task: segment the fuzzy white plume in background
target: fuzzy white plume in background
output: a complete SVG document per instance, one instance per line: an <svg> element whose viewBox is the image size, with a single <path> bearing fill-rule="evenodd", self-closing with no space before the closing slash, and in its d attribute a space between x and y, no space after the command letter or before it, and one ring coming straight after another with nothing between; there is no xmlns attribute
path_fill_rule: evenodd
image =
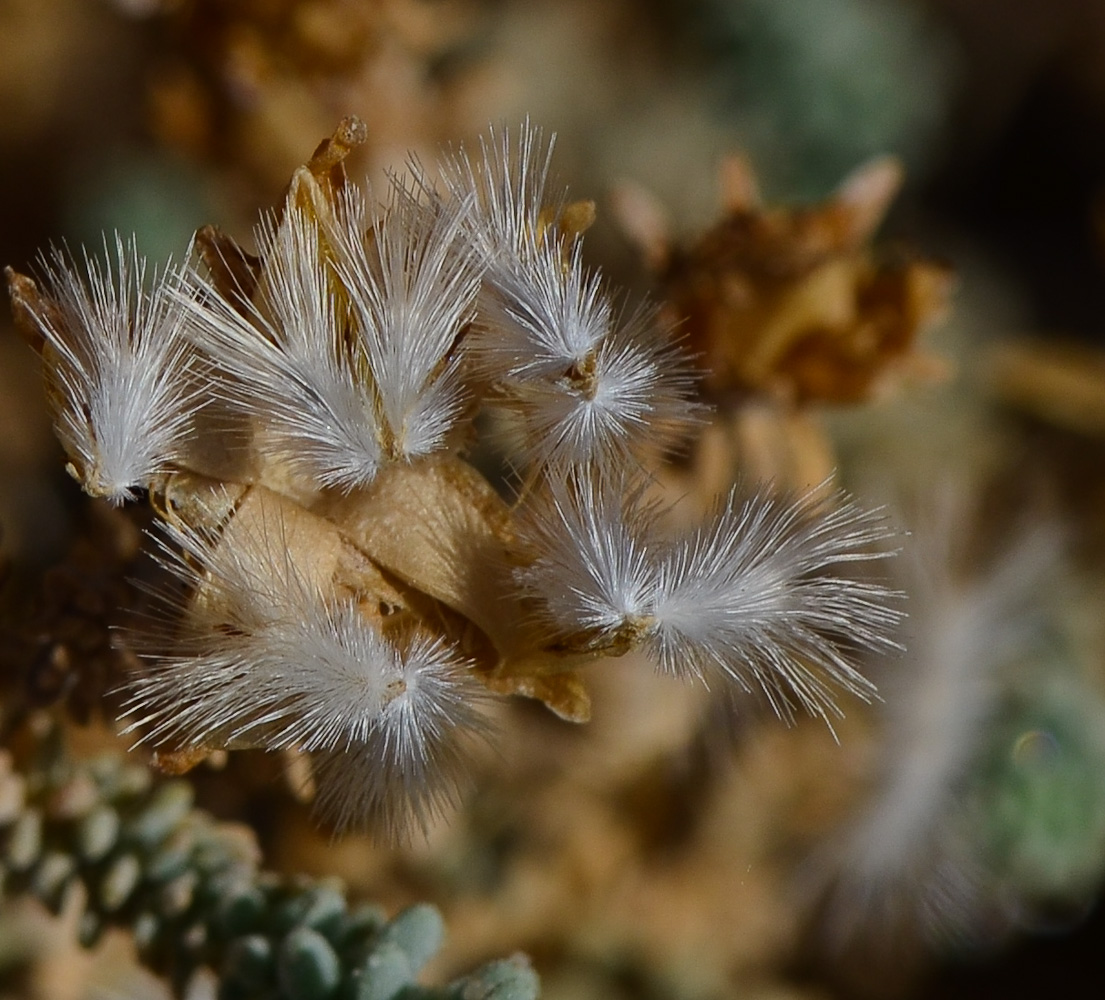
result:
<svg viewBox="0 0 1105 1000"><path fill-rule="evenodd" d="M1012 672L1040 646L1041 634L1047 634L1047 605L1061 549L1057 531L1036 528L1015 542L990 565L965 576L956 542L967 520L963 496L946 489L935 494L908 541L899 569L902 584L910 593L910 618L905 637L907 653L879 685L884 697L880 767L864 807L811 862L806 878L823 900L822 939L834 952L859 946L892 959L902 947L963 945L992 931L1003 900L988 875L977 843L973 843L964 792Z"/></svg>
<svg viewBox="0 0 1105 1000"><path fill-rule="evenodd" d="M225 298L209 279L193 272L191 288L179 298L189 315L190 334L223 373L220 390L227 402L265 428L268 449L299 476L329 487L349 488L372 481L383 458L374 399L358 376L356 360L343 333L344 321L331 283L337 279L321 245L318 225L292 205L278 224L271 220L258 229L257 241L262 268L256 304L243 297Z"/></svg>
<svg viewBox="0 0 1105 1000"><path fill-rule="evenodd" d="M179 278L170 266L164 273L150 275L133 239L128 244L116 233L113 254L105 237L103 259L84 254L82 267L60 248L42 261L47 295L54 300L57 309L32 312L47 346L46 372L56 409L56 431L72 463L70 470L90 494L118 503L134 499L135 492L178 459L192 431L194 412L200 407L192 351L182 334L182 316L170 291Z"/></svg>
<svg viewBox="0 0 1105 1000"><path fill-rule="evenodd" d="M878 511L864 511L842 495L819 489L794 498L761 492L743 500L733 493L708 525L677 539L666 539L657 529L656 511L641 501L641 492L582 474L533 501L521 531L535 557L516 579L538 606L538 619L553 636L595 633L594 646L641 645L666 672L734 683L743 690L761 689L781 715L789 715L793 699L810 713L823 717L835 712L834 691L838 688L868 698L874 687L849 663L849 653L859 648L887 651L896 647L892 635L902 616L890 603L894 595L879 584L854 579L841 572L851 562L877 559L889 553L879 547L892 537Z"/></svg>

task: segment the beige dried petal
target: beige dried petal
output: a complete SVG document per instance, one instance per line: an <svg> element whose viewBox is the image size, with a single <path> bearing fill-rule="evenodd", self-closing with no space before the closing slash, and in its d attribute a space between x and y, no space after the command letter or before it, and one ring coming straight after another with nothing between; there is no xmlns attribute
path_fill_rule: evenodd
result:
<svg viewBox="0 0 1105 1000"><path fill-rule="evenodd" d="M344 495L325 496L314 506L314 512L332 522L375 562L393 573L411 587L447 605L478 626L504 655L518 646L516 615L504 603L504 595L510 594L509 573L510 512L504 503L474 468L453 456L436 454L412 463L396 463L386 466L371 485Z"/></svg>

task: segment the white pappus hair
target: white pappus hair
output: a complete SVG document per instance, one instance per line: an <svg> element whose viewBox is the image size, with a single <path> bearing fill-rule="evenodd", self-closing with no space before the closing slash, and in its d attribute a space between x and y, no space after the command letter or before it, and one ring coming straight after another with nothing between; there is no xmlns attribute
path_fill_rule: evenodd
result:
<svg viewBox="0 0 1105 1000"><path fill-rule="evenodd" d="M313 753L317 786L316 808L339 830L362 827L377 830L393 840L403 839L415 828L425 833L433 817L454 804L470 772L470 752L475 741L488 737L489 725L477 710L482 692L460 669L454 655L437 640L418 638L396 664L402 687L394 694L362 741Z"/></svg>
<svg viewBox="0 0 1105 1000"><path fill-rule="evenodd" d="M439 169L446 187L455 199L463 201L474 195L476 212L465 227L474 250L492 267L500 261L528 255L539 241L555 135L545 144L542 130L527 120L520 127L514 142L509 128L492 129L487 137L481 137L479 155L473 158L462 148L440 160ZM548 207L555 212L563 200Z"/></svg>
<svg viewBox="0 0 1105 1000"><path fill-rule="evenodd" d="M331 283L338 279L324 250L318 225L292 204L278 224L271 220L258 228L257 241L262 266L256 303L241 295L232 302L221 294L210 280L193 271L190 286L180 297L190 316L190 335L213 360L222 376L218 389L230 405L259 422L267 431L266 446L296 474L325 486L349 489L372 481L383 458L373 395L361 377L347 334L347 323Z"/></svg>
<svg viewBox="0 0 1105 1000"><path fill-rule="evenodd" d="M522 419L525 460L534 467L578 465L593 462L620 464L641 447L663 447L695 417L690 366L667 331L658 329L656 310L641 309L624 321L603 288L600 276L583 266L581 238L557 229L557 214L566 198L545 206L548 155L542 162L533 151L539 136L524 126L516 155L505 135L501 142L482 145L483 160L474 165L460 154L442 168L453 196L473 198L475 207L468 230L474 253L485 256L486 270L471 348L484 377L497 386L504 403Z"/></svg>
<svg viewBox="0 0 1105 1000"><path fill-rule="evenodd" d="M578 363L574 363L553 377L505 380L502 385L509 406L520 416L524 431L525 457L532 466L554 469L560 475L570 468L592 464L605 469L625 467L637 452L647 449L660 450L671 445L696 417L699 409L689 401L693 380L686 361L675 344L660 335L653 310L640 310L619 326L611 327L601 341Z"/></svg>
<svg viewBox="0 0 1105 1000"><path fill-rule="evenodd" d="M480 318L472 343L482 367L493 377L524 381L558 376L571 366L580 366L604 339L613 321L613 309L597 273L587 271L582 260L582 242L575 240L567 247L552 232L524 258L518 255L489 270L488 285L480 299Z"/></svg>
<svg viewBox="0 0 1105 1000"><path fill-rule="evenodd" d="M424 204L393 180L390 200L376 220L370 220L367 202L353 188L346 188L338 213L339 274L349 295L361 345L375 389L381 425L391 457L409 459L440 449L462 406L459 357L450 355L473 311L481 275L478 259L458 245L462 226L471 209L470 200Z"/></svg>
<svg viewBox="0 0 1105 1000"><path fill-rule="evenodd" d="M733 683L743 690L761 689L781 715L789 716L793 702L823 719L840 712L833 699L837 688L867 699L875 689L848 661L855 648L886 650L896 646L891 636L902 615L888 603L894 595L879 584L853 579L839 572L846 563L880 558L889 533L879 513L862 510L841 494L818 489L794 498L761 492L743 499L732 493L708 525L670 541L657 531L655 511L642 503L639 490L626 495L620 482L596 480L582 474L535 500L521 530L534 560L516 576L538 608L538 616L555 642L585 636L594 649L641 646L665 672Z"/></svg>
<svg viewBox="0 0 1105 1000"><path fill-rule="evenodd" d="M247 544L223 545L217 535L175 526L164 526L163 559L172 573L193 586L194 593L176 655L152 658L148 672L129 685L125 707L129 732L139 732L141 741L184 748L253 747L271 750L297 749L319 755L319 809L340 827L365 826L393 836L406 831L412 823L423 826L457 788L473 737L485 736L488 727L478 711L481 688L470 676L464 659L443 641L417 633L389 641L362 614L353 599L326 596L294 567L278 530L252 531Z"/></svg>
<svg viewBox="0 0 1105 1000"><path fill-rule="evenodd" d="M127 243L116 233L113 254L105 236L102 260L84 254L81 268L64 249L57 249L41 262L47 290L57 309L31 310L49 354L45 368L56 410L55 430L73 464L69 468L87 492L118 504L130 499L178 458L192 432L193 415L201 405L195 373L196 359L182 332L182 315L171 292L179 278L169 265L163 274L153 273L147 284L147 264L133 238Z"/></svg>

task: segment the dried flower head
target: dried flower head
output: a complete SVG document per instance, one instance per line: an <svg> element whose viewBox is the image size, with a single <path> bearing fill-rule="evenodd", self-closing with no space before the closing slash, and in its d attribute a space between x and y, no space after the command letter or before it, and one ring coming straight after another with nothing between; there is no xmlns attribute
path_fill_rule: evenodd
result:
<svg viewBox="0 0 1105 1000"><path fill-rule="evenodd" d="M60 263L45 295L28 279L10 275L18 306L43 333L63 441L89 406L87 384L121 402L100 371L141 369L147 407L127 450L139 467L107 481L100 461L81 460L75 471L89 492L122 498L148 487L164 517L163 561L187 592L172 641L129 686L130 728L147 740L191 755L218 748L296 749L314 757L319 806L340 826L366 824L394 836L427 824L462 783L472 742L487 732L478 707L487 692L535 696L567 719L586 720L590 707L579 670L590 661L640 648L666 673L734 690L761 689L784 716L796 705L825 718L836 712L835 692L872 693L851 659L856 649L886 650L899 615L882 586L848 575L851 564L884 556L885 526L839 493L729 495L705 524L673 537L661 529L663 510L645 501L649 463L696 424L693 369L654 307L626 312L583 260L581 238L592 211L550 188L550 147L535 128L493 134L476 159L456 152L443 163L444 189L396 178L380 203L347 185L340 163L356 130L347 122L294 177L284 207L258 229L256 257L210 228L196 236L200 262L161 278L138 312L90 266L92 291ZM505 408L520 423L525 487L508 501L462 456L483 407ZM188 417L209 401L230 412L235 436L224 441L215 421L187 441ZM243 455L237 465L208 461L212 443ZM83 442L105 437L97 418L85 417Z"/></svg>

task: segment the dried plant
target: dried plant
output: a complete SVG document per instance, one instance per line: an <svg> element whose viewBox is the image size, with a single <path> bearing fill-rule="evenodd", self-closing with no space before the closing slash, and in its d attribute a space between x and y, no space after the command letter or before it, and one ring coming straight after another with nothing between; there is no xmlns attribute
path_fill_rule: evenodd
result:
<svg viewBox="0 0 1105 1000"><path fill-rule="evenodd" d="M801 485L822 480L836 467L832 447L818 413L831 406L852 406L883 398L902 380L935 380L947 374L947 364L918 345L921 334L944 314L953 278L946 266L899 247L876 244L875 233L903 183L902 167L893 157L879 157L855 169L824 202L798 206L765 204L751 166L742 156L732 156L722 165L723 212L712 226L688 239L676 240L665 212L647 191L626 183L617 200L620 224L652 270L668 321L677 321L704 370L702 394L716 409L708 428L696 444L687 490L716 489L733 478L734 471Z"/></svg>
<svg viewBox="0 0 1105 1000"><path fill-rule="evenodd" d="M647 497L651 474L673 443L693 436L702 418L692 361L653 307L627 310L583 259L581 239L594 210L566 199L549 178L550 144L531 126L493 132L474 154L459 149L442 160L440 185L417 163L378 200L347 183L341 161L364 131L351 119L296 173L281 211L261 222L254 256L212 228L196 235L197 258L142 282L143 262L119 240L116 267L51 255L39 283L8 271L18 320L42 352L69 470L88 492L119 503L145 491L161 517L160 561L186 592L168 599L178 625L129 685L129 727L140 739L191 761L214 749L298 750L313 757L320 810L339 827L366 825L396 837L423 826L462 785L471 748L490 736L480 705L491 693L535 696L566 719L586 720L589 700L579 669L595 659L640 650L665 672L736 690L762 690L783 716L798 707L829 721L840 690L866 698L874 690L852 662L857 649L888 650L899 615L887 590L846 571L887 554L882 518L826 487L794 496L763 489L721 497L705 523L680 531L665 528L665 511ZM498 488L469 461L486 410L513 427L518 485Z"/></svg>

